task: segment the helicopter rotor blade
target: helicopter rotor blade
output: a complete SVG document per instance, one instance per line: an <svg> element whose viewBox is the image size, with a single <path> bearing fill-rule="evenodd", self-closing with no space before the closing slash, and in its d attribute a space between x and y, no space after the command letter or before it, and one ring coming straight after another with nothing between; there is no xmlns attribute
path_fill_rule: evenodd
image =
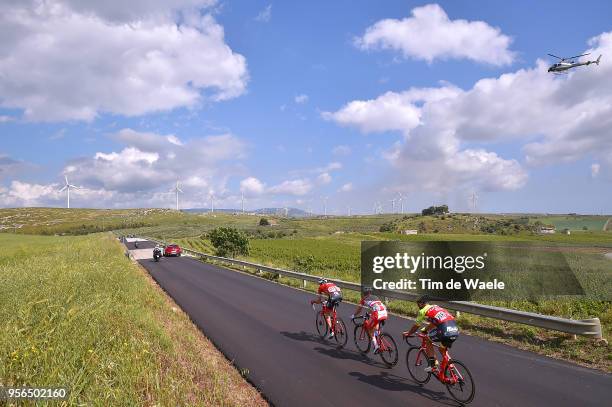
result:
<svg viewBox="0 0 612 407"><path fill-rule="evenodd" d="M590 53L585 53L585 54L574 56L573 56L569 58L565 58L568 59L573 59L578 58L584 56L590 55Z"/></svg>
<svg viewBox="0 0 612 407"><path fill-rule="evenodd" d="M566 58L562 58L552 54L548 53L548 55L561 60L563 60Z"/></svg>

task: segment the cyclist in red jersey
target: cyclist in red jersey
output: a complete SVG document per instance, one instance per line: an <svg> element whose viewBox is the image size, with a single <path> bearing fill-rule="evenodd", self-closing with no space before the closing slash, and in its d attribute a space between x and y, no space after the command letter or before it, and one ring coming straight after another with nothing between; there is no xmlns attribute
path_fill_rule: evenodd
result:
<svg viewBox="0 0 612 407"><path fill-rule="evenodd" d="M319 285L318 292L318 299L309 301L312 304L322 304L323 308L322 310L325 317L329 332L330 332L328 338L333 339L334 335L331 322L331 317L334 307L337 307L342 300L342 294L340 288L333 283L323 278L318 281Z"/></svg>
<svg viewBox="0 0 612 407"><path fill-rule="evenodd" d="M425 371L430 372L435 369L437 361L434 356L433 342L440 342L439 353L445 358L447 349L451 347L454 341L457 339L459 332L455 319L447 310L437 305L432 304L428 304L429 298L426 296L421 296L417 301L419 312L414 325L409 331L403 333L404 336L411 336L420 328L422 333L427 333L428 337L426 348L429 363L429 367L425 368Z"/></svg>
<svg viewBox="0 0 612 407"><path fill-rule="evenodd" d="M387 309L383 302L376 296L372 294L372 287L363 287L362 298L354 313L351 317L353 319L360 314L363 308L369 309L369 318L364 320L364 327L367 331L374 347L374 353L378 353L379 348L377 338L379 324L384 324L384 321L387 320Z"/></svg>

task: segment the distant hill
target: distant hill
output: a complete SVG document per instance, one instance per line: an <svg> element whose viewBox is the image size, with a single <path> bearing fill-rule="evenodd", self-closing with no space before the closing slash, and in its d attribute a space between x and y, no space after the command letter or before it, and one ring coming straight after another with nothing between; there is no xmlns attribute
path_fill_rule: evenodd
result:
<svg viewBox="0 0 612 407"><path fill-rule="evenodd" d="M296 208L286 208L286 212L284 208L261 208L254 210L246 210L245 213L254 213L260 215L280 216L297 217L305 217L312 216L312 214L300 209ZM201 213L210 212L210 208L191 208L189 209L185 209L182 211L193 213ZM219 209L215 208L215 212L230 213L239 213L242 211L239 209L231 209L221 208Z"/></svg>

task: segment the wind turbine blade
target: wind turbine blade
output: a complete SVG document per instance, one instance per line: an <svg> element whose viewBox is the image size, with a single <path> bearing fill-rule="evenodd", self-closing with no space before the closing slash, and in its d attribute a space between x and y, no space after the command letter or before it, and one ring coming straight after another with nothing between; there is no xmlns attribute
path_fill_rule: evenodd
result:
<svg viewBox="0 0 612 407"><path fill-rule="evenodd" d="M59 190L59 192L63 192L68 187L66 184L64 187Z"/></svg>
<svg viewBox="0 0 612 407"><path fill-rule="evenodd" d="M183 190L182 190L179 188L177 188L177 191L181 193L184 193Z"/></svg>
<svg viewBox="0 0 612 407"><path fill-rule="evenodd" d="M79 189L83 189L82 188L74 185L68 184L67 186L71 188Z"/></svg>
<svg viewBox="0 0 612 407"><path fill-rule="evenodd" d="M65 184L68 185L69 184L66 174L65 177Z"/></svg>

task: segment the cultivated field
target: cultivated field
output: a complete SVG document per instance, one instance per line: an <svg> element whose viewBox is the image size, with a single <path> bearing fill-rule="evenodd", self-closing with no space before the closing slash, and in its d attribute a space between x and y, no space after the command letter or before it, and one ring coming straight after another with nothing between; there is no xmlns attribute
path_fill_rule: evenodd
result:
<svg viewBox="0 0 612 407"><path fill-rule="evenodd" d="M272 225L259 227L260 216L223 214L191 214L165 210L132 210L110 211L49 209L0 210L0 223L5 225L16 219L23 224L17 233L41 233L74 234L86 233L87 229L104 230L114 229L116 234L132 234L154 237L212 254L214 249L206 237L207 232L218 226L232 226L244 231L250 236L250 253L247 259L256 262L351 281L359 281L360 241L368 240L428 241L432 240L485 241L507 244L518 241L530 242L544 250L561 250L585 290L598 295L599 301L570 299L549 301L499 301L494 304L506 307L578 319L597 316L601 319L605 337L612 338L612 308L609 299L612 263L604 254L612 252L612 233L601 231L607 217L563 215L489 215L455 214L440 216L390 215L294 219L266 216ZM612 370L612 353L609 347L598 346L586 339L573 340L570 336L518 325L462 314L460 320L463 328L474 334L513 344L520 347ZM572 230L570 235L562 233L543 235L536 233L536 225L558 225L556 229L567 228ZM413 316L416 308L412 305L394 301L390 305L393 310ZM418 235L407 235L400 233L407 229L419 230ZM9 234L15 230L3 229ZM563 222L575 222L573 226Z"/></svg>
<svg viewBox="0 0 612 407"><path fill-rule="evenodd" d="M53 237L0 234L0 369L0 382L5 386L67 386L70 392L69 399L59 405L240 405L267 405L259 395L203 336L184 314L178 310L138 267L126 258L118 241L106 233L77 237Z"/></svg>

